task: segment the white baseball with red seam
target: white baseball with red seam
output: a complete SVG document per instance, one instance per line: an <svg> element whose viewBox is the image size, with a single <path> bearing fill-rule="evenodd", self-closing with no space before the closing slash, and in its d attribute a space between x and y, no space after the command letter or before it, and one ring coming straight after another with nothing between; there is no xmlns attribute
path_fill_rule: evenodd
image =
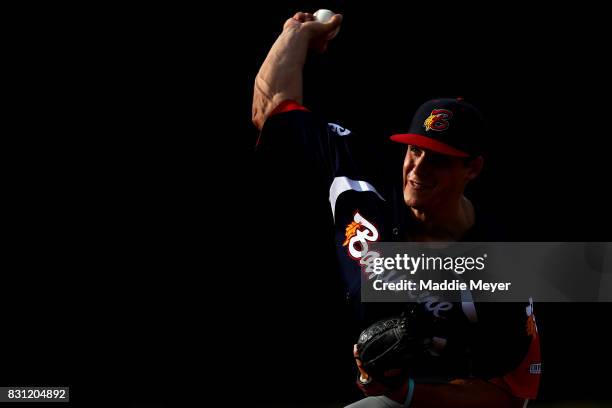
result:
<svg viewBox="0 0 612 408"><path fill-rule="evenodd" d="M325 23L329 21L334 15L335 13L334 14L331 10L325 9L318 9L320 10L316 11L313 15L318 22Z"/></svg>

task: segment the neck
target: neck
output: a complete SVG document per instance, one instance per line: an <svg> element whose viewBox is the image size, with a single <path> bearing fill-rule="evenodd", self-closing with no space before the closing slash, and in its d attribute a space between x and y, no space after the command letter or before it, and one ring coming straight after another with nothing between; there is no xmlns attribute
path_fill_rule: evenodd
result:
<svg viewBox="0 0 612 408"><path fill-rule="evenodd" d="M459 199L448 203L442 207L430 209L418 209L410 206L411 217L416 221L417 226L414 232L410 234L414 241L439 241L448 240L457 241L474 225L474 210L472 204L463 194Z"/></svg>

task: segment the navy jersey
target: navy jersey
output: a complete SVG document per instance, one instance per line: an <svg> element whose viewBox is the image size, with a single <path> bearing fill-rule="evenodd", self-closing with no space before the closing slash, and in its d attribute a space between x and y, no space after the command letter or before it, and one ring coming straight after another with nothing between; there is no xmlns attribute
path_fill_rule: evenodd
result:
<svg viewBox="0 0 612 408"><path fill-rule="evenodd" d="M353 305L362 329L381 318L400 313L406 306L400 303L361 303L359 299L363 265L367 260L369 242L400 241L410 227L401 187L401 163L389 163L382 153L381 147L364 137L339 124L329 123L294 102L288 101L281 104L265 123L257 145L260 150L285 154L293 158L295 165L308 172L327 191L333 227L335 248L347 300ZM536 398L540 374L539 341L532 304L527 298L525 303L490 303L474 304L468 295L462 302L447 302L435 296L422 296L416 303L433 334L431 355L441 357L426 367L419 368L416 376L428 381L447 381L457 378L475 377L488 379L522 398ZM477 222L464 238L471 241L499 241L477 214Z"/></svg>

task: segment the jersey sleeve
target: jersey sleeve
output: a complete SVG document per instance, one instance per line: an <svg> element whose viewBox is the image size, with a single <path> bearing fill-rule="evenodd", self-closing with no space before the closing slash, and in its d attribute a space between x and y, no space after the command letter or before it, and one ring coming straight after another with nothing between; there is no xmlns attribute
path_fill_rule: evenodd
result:
<svg viewBox="0 0 612 408"><path fill-rule="evenodd" d="M331 123L294 101L284 101L272 112L265 123L257 143L257 154L267 160L281 160L284 167L283 171L290 173L307 173L312 179L316 179L328 189L332 186L335 178L342 177L352 180L360 180L373 181L378 154L378 149L372 149L372 142L337 123Z"/></svg>
<svg viewBox="0 0 612 408"><path fill-rule="evenodd" d="M533 302L530 298L528 303L489 303L478 309L479 330L475 333L477 337L474 342L474 368L477 376L488 379L492 383L501 387L518 398L533 399L537 397L541 374L540 338L535 317Z"/></svg>

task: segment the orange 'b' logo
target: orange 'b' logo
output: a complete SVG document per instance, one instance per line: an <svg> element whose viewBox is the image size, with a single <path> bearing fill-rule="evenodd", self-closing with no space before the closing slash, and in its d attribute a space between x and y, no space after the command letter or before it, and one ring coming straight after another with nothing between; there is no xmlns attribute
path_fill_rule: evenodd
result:
<svg viewBox="0 0 612 408"><path fill-rule="evenodd" d="M424 126L426 131L432 130L437 131L442 131L446 130L449 126L449 120L452 118L453 114L451 111L444 109L434 109L429 116L424 122L423 126Z"/></svg>
<svg viewBox="0 0 612 408"><path fill-rule="evenodd" d="M346 238L342 245L347 246L351 239L351 238L355 236L359 227L361 227L361 223L354 221L348 225L345 230L345 238Z"/></svg>

